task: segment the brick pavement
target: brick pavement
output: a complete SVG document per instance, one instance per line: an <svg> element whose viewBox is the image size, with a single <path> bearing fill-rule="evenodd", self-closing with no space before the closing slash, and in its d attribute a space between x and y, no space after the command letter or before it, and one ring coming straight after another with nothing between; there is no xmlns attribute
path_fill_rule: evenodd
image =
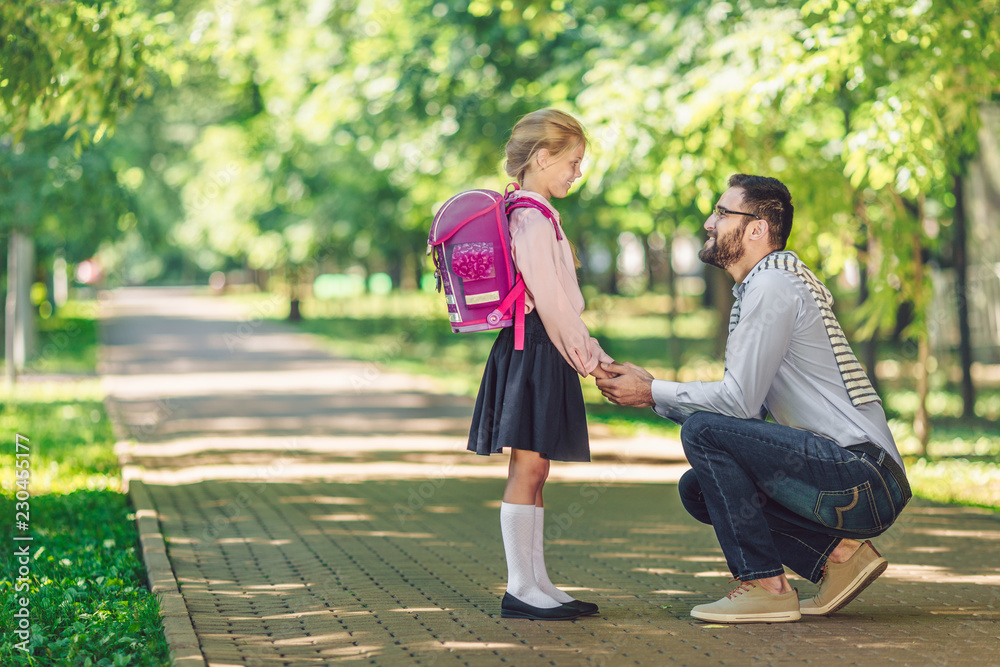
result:
<svg viewBox="0 0 1000 667"><path fill-rule="evenodd" d="M685 467L675 442L594 439L595 463L555 465L547 493L547 560L553 581L602 606L601 615L558 624L504 619L498 613L505 577L497 510L505 473L504 459L476 457L462 450L469 402L436 393L432 385L357 362L330 358L307 337L241 312L225 302L173 290L131 289L109 294L101 366L109 393L108 406L122 433L121 452L139 520L151 581L163 601L164 621L177 665L471 664L558 665L871 664L931 665L1000 664L1000 517L993 512L914 501L891 531L875 541L891 562L885 576L836 616L783 624L723 626L696 622L687 615L690 606L715 599L727 592L729 576L711 530L685 515L672 482ZM813 585L799 580L800 593L808 594Z"/></svg>

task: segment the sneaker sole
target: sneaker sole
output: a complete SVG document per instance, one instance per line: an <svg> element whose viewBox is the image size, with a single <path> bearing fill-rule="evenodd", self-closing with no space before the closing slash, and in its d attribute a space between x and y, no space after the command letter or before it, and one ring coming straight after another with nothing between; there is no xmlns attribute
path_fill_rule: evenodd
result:
<svg viewBox="0 0 1000 667"><path fill-rule="evenodd" d="M858 575L849 587L845 588L841 595L823 607L807 608L801 608L801 615L829 615L841 609L852 601L884 572L888 566L888 562L883 558L872 563Z"/></svg>
<svg viewBox="0 0 1000 667"><path fill-rule="evenodd" d="M501 611L501 618L518 619L541 621L571 621L578 618L583 614L578 614L574 616L556 617L541 617L533 615L529 613L516 611Z"/></svg>
<svg viewBox="0 0 1000 667"><path fill-rule="evenodd" d="M699 620L720 623L766 623L789 622L798 621L801 617L800 611L776 612L753 614L720 614L700 612L692 610L691 616Z"/></svg>

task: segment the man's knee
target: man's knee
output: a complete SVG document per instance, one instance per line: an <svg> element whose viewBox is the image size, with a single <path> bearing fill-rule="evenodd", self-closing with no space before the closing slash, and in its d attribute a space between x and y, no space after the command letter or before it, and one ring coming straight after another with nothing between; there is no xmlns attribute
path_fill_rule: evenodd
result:
<svg viewBox="0 0 1000 667"><path fill-rule="evenodd" d="M703 498L701 489L701 485L696 472L694 469L688 469L681 477L678 482L678 490L682 501L689 500L703 502Z"/></svg>
<svg viewBox="0 0 1000 667"><path fill-rule="evenodd" d="M696 471L692 469L684 473L678 482L678 490L681 502L687 512L693 517L702 523L711 524L710 518L702 492L700 483Z"/></svg>
<svg viewBox="0 0 1000 667"><path fill-rule="evenodd" d="M702 447L711 439L705 437L711 433L719 415L708 412L696 412L687 418L682 424L680 436L685 453L688 453L690 447Z"/></svg>

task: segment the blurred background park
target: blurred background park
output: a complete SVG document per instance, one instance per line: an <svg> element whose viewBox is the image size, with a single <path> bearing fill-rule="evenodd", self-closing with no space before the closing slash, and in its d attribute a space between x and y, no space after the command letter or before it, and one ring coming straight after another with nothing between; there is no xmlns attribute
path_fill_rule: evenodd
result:
<svg viewBox="0 0 1000 667"><path fill-rule="evenodd" d="M918 493L935 499L1000 507L1000 1L858 0L617 2L546 0L121 0L117 2L68 1L0 4L0 247L3 263L5 385L0 416L5 430L50 434L33 491L107 504L121 489L96 370L99 291L132 285L193 285L219 298L242 300L257 319L280 319L322 337L335 352L438 379L444 392L474 393L492 336L453 336L424 251L435 207L460 190L478 186L503 190L502 147L518 117L551 105L580 117L591 138L581 183L557 205L578 252L590 326L613 356L650 367L661 379L719 379L732 281L697 261L703 222L732 172L763 173L785 181L796 205L795 226L789 244L834 291L838 315L880 392ZM587 384L592 425L616 433L677 434L651 413L611 407ZM14 493L5 471L4 497Z"/></svg>

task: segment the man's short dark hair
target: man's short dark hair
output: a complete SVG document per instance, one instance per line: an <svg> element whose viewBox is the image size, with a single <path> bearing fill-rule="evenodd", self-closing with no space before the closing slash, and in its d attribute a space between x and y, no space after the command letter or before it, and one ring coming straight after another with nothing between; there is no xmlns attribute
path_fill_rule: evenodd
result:
<svg viewBox="0 0 1000 667"><path fill-rule="evenodd" d="M774 178L762 176L742 174L734 174L729 178L728 187L738 187L744 190L743 206L746 211L758 216L768 222L770 243L778 250L784 249L792 227L794 209L789 191L783 183Z"/></svg>

